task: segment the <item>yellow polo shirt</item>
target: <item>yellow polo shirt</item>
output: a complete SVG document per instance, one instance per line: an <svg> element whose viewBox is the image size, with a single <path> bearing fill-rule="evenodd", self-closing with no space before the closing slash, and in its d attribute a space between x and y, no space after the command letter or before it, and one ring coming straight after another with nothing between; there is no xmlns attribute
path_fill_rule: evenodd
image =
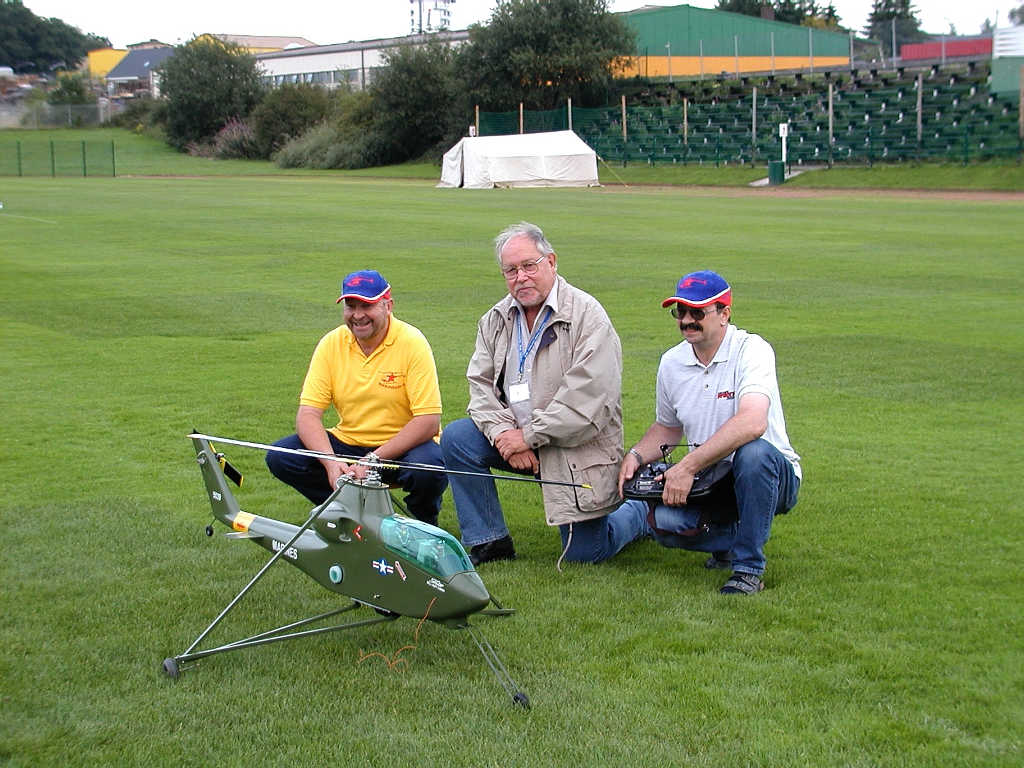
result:
<svg viewBox="0 0 1024 768"><path fill-rule="evenodd" d="M332 404L339 415L339 424L328 430L343 442L354 446L377 447L393 437L416 415L441 414L442 409L436 366L429 343L419 330L391 315L388 334L371 355L366 357L349 329L343 325L326 334L319 342L313 354L300 397L300 404L326 410Z"/></svg>

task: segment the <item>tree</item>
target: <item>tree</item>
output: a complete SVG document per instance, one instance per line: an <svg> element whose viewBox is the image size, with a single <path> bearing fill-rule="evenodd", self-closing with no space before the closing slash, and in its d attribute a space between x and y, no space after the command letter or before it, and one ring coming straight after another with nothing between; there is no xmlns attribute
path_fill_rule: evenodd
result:
<svg viewBox="0 0 1024 768"><path fill-rule="evenodd" d="M890 57L898 56L899 47L903 44L915 42L927 39L927 35L921 31L916 9L913 6L912 0L873 0L872 10L869 16L867 25L864 30L866 36L881 42L884 53ZM893 47L893 30L895 26L895 51Z"/></svg>
<svg viewBox="0 0 1024 768"><path fill-rule="evenodd" d="M296 138L331 114L334 102L331 92L321 86L304 83L282 85L268 91L261 102L252 112L251 121L255 135L257 148L260 156L267 158L291 139Z"/></svg>
<svg viewBox="0 0 1024 768"><path fill-rule="evenodd" d="M1010 21L1015 25L1024 25L1024 4L1022 4L1014 9L1010 9L1008 16Z"/></svg>
<svg viewBox="0 0 1024 768"><path fill-rule="evenodd" d="M457 67L471 100L488 110L511 110L521 102L529 109L551 109L572 97L576 104L604 103L613 78L613 61L635 53L635 36L620 17L609 12L607 0L499 0L487 25L473 24L469 30L469 43L459 50Z"/></svg>
<svg viewBox="0 0 1024 768"><path fill-rule="evenodd" d="M385 163L395 163L418 157L456 139L463 129L464 116L468 107L459 96L462 90L456 76L455 53L451 47L439 41L433 41L421 46L404 46L389 50L385 55L386 67L377 74L370 89L374 104L374 131Z"/></svg>
<svg viewBox="0 0 1024 768"><path fill-rule="evenodd" d="M176 48L174 54L164 61L159 70L161 92L167 99L166 128L168 143L183 150L189 143L209 140L232 118L246 118L261 99L263 89L254 58L239 46L204 35Z"/></svg>
<svg viewBox="0 0 1024 768"><path fill-rule="evenodd" d="M0 65L9 66L20 72L47 73L59 67L71 69L91 50L111 46L106 38L86 34L56 18L44 19L37 17L18 0L0 0Z"/></svg>
<svg viewBox="0 0 1024 768"><path fill-rule="evenodd" d="M720 0L715 9L783 22L824 29L838 29L840 18L832 2L825 6L820 6L813 0L759 0Z"/></svg>

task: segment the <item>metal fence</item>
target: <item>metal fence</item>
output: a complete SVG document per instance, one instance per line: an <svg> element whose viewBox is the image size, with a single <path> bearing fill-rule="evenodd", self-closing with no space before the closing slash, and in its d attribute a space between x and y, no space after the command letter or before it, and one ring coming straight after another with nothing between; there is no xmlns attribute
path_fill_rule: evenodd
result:
<svg viewBox="0 0 1024 768"><path fill-rule="evenodd" d="M106 99L102 99L93 104L75 105L51 105L45 102L31 103L0 104L0 128L45 129L67 127L92 127L106 122L120 110L120 106Z"/></svg>
<svg viewBox="0 0 1024 768"><path fill-rule="evenodd" d="M116 176L115 146L113 141L5 141L0 138L0 176Z"/></svg>
<svg viewBox="0 0 1024 768"><path fill-rule="evenodd" d="M893 162L913 160L945 160L965 163L996 158L1021 158L1024 148L1020 116L1023 106L988 92L984 73L943 73L936 68L927 73L851 76L844 82L790 78L772 79L767 86L743 86L738 82L721 93L668 106L627 106L624 98L620 105L594 109L567 108L537 112L479 113L479 135L573 129L607 162L658 164L684 163L747 164L783 159L779 123L788 125L787 162L793 165Z"/></svg>

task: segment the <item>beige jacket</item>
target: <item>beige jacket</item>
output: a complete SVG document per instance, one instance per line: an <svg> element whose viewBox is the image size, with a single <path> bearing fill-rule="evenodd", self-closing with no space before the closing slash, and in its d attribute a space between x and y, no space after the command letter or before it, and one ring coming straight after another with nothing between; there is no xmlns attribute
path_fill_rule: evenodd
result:
<svg viewBox="0 0 1024 768"><path fill-rule="evenodd" d="M620 341L605 311L596 299L558 277L558 307L540 340L532 374L531 397L534 408L529 424L523 428L525 442L538 452L542 479L591 484L592 489L542 485L547 524L560 525L606 515L620 503L617 491L618 468L623 455L623 433L621 407L621 381L622 359ZM480 318L475 350L467 370L471 400L467 409L476 426L492 443L501 432L516 428L514 417L504 398L503 387L505 362L514 327L512 297L508 295Z"/></svg>

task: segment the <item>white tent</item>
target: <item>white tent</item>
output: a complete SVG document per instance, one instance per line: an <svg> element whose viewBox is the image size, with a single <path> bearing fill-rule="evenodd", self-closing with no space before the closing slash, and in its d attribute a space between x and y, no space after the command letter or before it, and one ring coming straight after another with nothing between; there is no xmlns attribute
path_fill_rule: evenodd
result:
<svg viewBox="0 0 1024 768"><path fill-rule="evenodd" d="M459 187L476 189L498 187L572 186L594 186L599 185L595 152L572 131L552 132L463 138L444 155L439 187Z"/></svg>

